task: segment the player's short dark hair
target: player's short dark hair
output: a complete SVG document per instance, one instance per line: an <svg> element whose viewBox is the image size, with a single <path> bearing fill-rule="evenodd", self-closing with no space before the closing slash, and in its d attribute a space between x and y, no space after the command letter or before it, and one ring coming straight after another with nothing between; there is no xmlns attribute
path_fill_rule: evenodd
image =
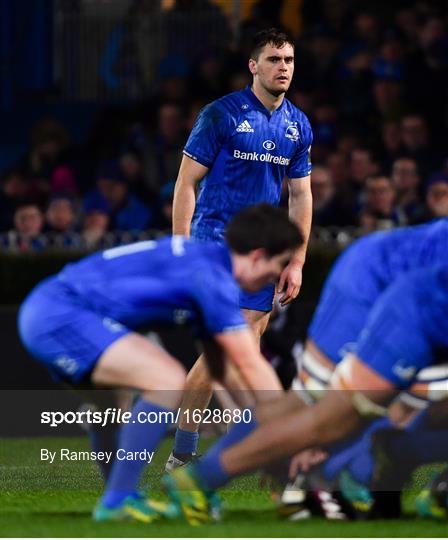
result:
<svg viewBox="0 0 448 540"><path fill-rule="evenodd" d="M295 250L305 242L303 236L297 225L290 220L285 210L265 204L251 206L237 213L227 226L226 233L226 240L231 250L239 254L246 254L256 249L264 248L269 256L274 256L289 250Z"/></svg>
<svg viewBox="0 0 448 540"><path fill-rule="evenodd" d="M267 44L271 44L277 48L282 48L286 44L290 44L294 49L294 40L286 33L276 28L270 28L259 31L255 34L252 41L251 54L251 58L257 60L259 55L261 51Z"/></svg>

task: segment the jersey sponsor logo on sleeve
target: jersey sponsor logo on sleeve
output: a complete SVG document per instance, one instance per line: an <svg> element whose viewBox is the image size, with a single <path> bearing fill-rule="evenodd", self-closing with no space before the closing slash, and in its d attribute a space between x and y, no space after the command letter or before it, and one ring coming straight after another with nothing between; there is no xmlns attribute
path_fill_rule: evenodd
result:
<svg viewBox="0 0 448 540"><path fill-rule="evenodd" d="M237 149L234 149L233 154L234 158L248 161L265 162L275 164L288 166L290 162L290 158L287 158L283 156L275 156L269 153L249 152L243 152Z"/></svg>
<svg viewBox="0 0 448 540"><path fill-rule="evenodd" d="M241 123L240 123L236 129L237 132L242 132L247 133L251 132L252 133L255 131L247 120L245 120Z"/></svg>

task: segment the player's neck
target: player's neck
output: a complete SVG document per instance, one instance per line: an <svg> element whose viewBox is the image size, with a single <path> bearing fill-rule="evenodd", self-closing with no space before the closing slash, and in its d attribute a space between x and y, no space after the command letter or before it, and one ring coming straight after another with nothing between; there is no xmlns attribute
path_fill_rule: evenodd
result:
<svg viewBox="0 0 448 540"><path fill-rule="evenodd" d="M272 113L282 104L285 94L281 93L280 95L276 96L270 93L264 88L258 84L257 84L255 80L251 88L252 91L260 102L264 105L267 110Z"/></svg>

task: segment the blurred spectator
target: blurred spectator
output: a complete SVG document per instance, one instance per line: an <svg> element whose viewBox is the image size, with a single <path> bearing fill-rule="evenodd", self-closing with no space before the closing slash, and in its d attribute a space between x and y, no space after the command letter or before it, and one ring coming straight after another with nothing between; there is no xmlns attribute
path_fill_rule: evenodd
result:
<svg viewBox="0 0 448 540"><path fill-rule="evenodd" d="M399 122L395 121L387 121L382 124L381 131L381 144L379 149L379 153L381 157L381 163L383 170L389 171L391 168L394 161L404 153L401 136L401 127Z"/></svg>
<svg viewBox="0 0 448 540"><path fill-rule="evenodd" d="M325 161L329 153L336 143L337 130L338 114L337 108L332 103L323 103L315 106L313 126L313 159L317 162L321 162Z"/></svg>
<svg viewBox="0 0 448 540"><path fill-rule="evenodd" d="M44 225L44 217L37 203L30 200L24 202L17 206L14 215L14 229L8 233L9 246L20 251L39 250L45 247L45 239L41 236Z"/></svg>
<svg viewBox="0 0 448 540"><path fill-rule="evenodd" d="M107 202L99 197L97 197L96 200L92 198L90 201L86 201L84 205L84 219L81 234L87 248L92 249L101 247L102 243L109 228L110 220Z"/></svg>
<svg viewBox="0 0 448 540"><path fill-rule="evenodd" d="M112 160L102 164L97 175L96 189L85 196L84 205L89 205L98 199L102 199L106 202L111 218L111 228L124 231L140 231L144 230L150 226L152 215L150 208L131 192L129 186L122 175L117 161Z"/></svg>
<svg viewBox="0 0 448 540"><path fill-rule="evenodd" d="M176 178L182 156L182 152L186 139L186 135L184 127L184 119L180 107L173 103L166 103L159 108L158 115L158 121L157 130L150 135L145 149L143 166L145 175L148 180L150 186L157 191L172 178Z"/></svg>
<svg viewBox="0 0 448 540"><path fill-rule="evenodd" d="M438 169L441 165L441 161L434 149L431 145L429 139L428 126L424 117L419 114L408 114L403 117L401 125L404 150L407 156L413 159L417 162L418 168L423 178L429 177L433 171Z"/></svg>
<svg viewBox="0 0 448 540"><path fill-rule="evenodd" d="M55 168L51 176L50 191L53 194L63 193L72 195L73 196L79 194L79 189L72 170L68 167L63 165Z"/></svg>
<svg viewBox="0 0 448 540"><path fill-rule="evenodd" d="M419 194L420 180L415 160L408 158L398 158L393 164L391 177L393 186L396 193L396 205L398 210L405 218L408 223L414 223L422 213L423 209L423 205L420 200Z"/></svg>
<svg viewBox="0 0 448 540"><path fill-rule="evenodd" d="M44 119L35 124L32 129L31 136L31 142L32 146L30 151L23 161L21 167L25 175L32 181L33 195L42 202L45 202L51 188L52 176L57 166L62 165L67 157L66 152L69 146L70 140L68 132L64 126L56 120L50 119Z"/></svg>
<svg viewBox="0 0 448 540"><path fill-rule="evenodd" d="M348 182L349 176L349 172L348 163L345 156L342 152L333 152L328 155L326 162L329 169L331 178L334 185L337 190L341 186Z"/></svg>
<svg viewBox="0 0 448 540"><path fill-rule="evenodd" d="M431 14L423 19L423 23L418 28L418 37L416 41L420 46L407 59L407 95L412 107L423 112L437 138L442 136L446 126L446 115L448 111L446 96L446 86L448 82L448 35L446 25L446 19L436 14Z"/></svg>
<svg viewBox="0 0 448 540"><path fill-rule="evenodd" d="M171 231L172 227L172 221L173 199L174 195L175 181L173 180L164 185L159 194L158 215L157 219L154 225L156 228L165 231Z"/></svg>
<svg viewBox="0 0 448 540"><path fill-rule="evenodd" d="M318 165L313 168L311 176L311 186L313 197L313 215L312 222L314 226L327 226L337 224L337 216L334 215L336 211L334 201L334 187L329 169L323 166Z"/></svg>
<svg viewBox="0 0 448 540"><path fill-rule="evenodd" d="M0 194L0 230L3 231L12 229L14 225L14 214L17 207L29 193L29 184L25 179L22 173L17 170L12 170L5 175L1 185Z"/></svg>
<svg viewBox="0 0 448 540"><path fill-rule="evenodd" d="M72 232L75 230L76 224L76 213L73 199L69 196L60 195L52 197L47 208L45 217L46 219L46 223L45 232L49 232L62 234Z"/></svg>
<svg viewBox="0 0 448 540"><path fill-rule="evenodd" d="M405 224L405 221L396 208L394 204L395 200L395 192L390 178L383 176L372 176L367 179L363 194L364 198L364 203L361 209L359 217L359 223L364 233L371 232L375 230L389 229L401 225Z"/></svg>
<svg viewBox="0 0 448 540"><path fill-rule="evenodd" d="M429 183L427 189L426 200L427 212L425 217L425 221L431 219L441 217L448 217L448 176L436 175Z"/></svg>
<svg viewBox="0 0 448 540"><path fill-rule="evenodd" d="M209 102L221 97L225 79L224 74L224 67L221 58L216 54L208 50L196 63L196 68L192 74L190 88L192 95L206 102Z"/></svg>
<svg viewBox="0 0 448 540"><path fill-rule="evenodd" d="M153 204L157 196L156 192L149 186L146 178L143 173L141 160L135 152L129 151L122 154L119 161L120 171L121 174L128 185L130 190L134 194L143 202L147 204Z"/></svg>

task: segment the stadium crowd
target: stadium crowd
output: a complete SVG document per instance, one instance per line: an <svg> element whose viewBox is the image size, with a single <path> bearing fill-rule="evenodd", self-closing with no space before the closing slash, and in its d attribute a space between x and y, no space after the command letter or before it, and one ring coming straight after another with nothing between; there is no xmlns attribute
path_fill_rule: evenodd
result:
<svg viewBox="0 0 448 540"><path fill-rule="evenodd" d="M448 153L446 149L448 61L448 29L442 3L422 0L389 3L322 0L303 0L299 11L300 28L296 28L295 77L287 97L310 117L314 133L312 155L313 227L355 227L363 234L375 230L425 222L433 218L448 215ZM253 3L251 15L241 26L239 45L201 47L195 54L195 61L177 51L168 53L158 68L159 81L145 100L101 109L83 146L72 144L69 130L54 118L44 118L33 126L28 151L13 168L2 174L0 194L0 227L3 246L24 250L45 248L44 233L57 233L64 238L61 245L71 245L75 239L80 247L102 247L108 231L123 231L140 238L138 234L149 229L170 230L174 184L182 155L182 150L198 112L206 103L250 83L250 74L246 65L248 38L259 28L281 25L282 2L260 1ZM205 0L176 1L172 10L208 9L230 29L230 22L218 6ZM133 10L144 19L158 3L134 2Z"/></svg>

